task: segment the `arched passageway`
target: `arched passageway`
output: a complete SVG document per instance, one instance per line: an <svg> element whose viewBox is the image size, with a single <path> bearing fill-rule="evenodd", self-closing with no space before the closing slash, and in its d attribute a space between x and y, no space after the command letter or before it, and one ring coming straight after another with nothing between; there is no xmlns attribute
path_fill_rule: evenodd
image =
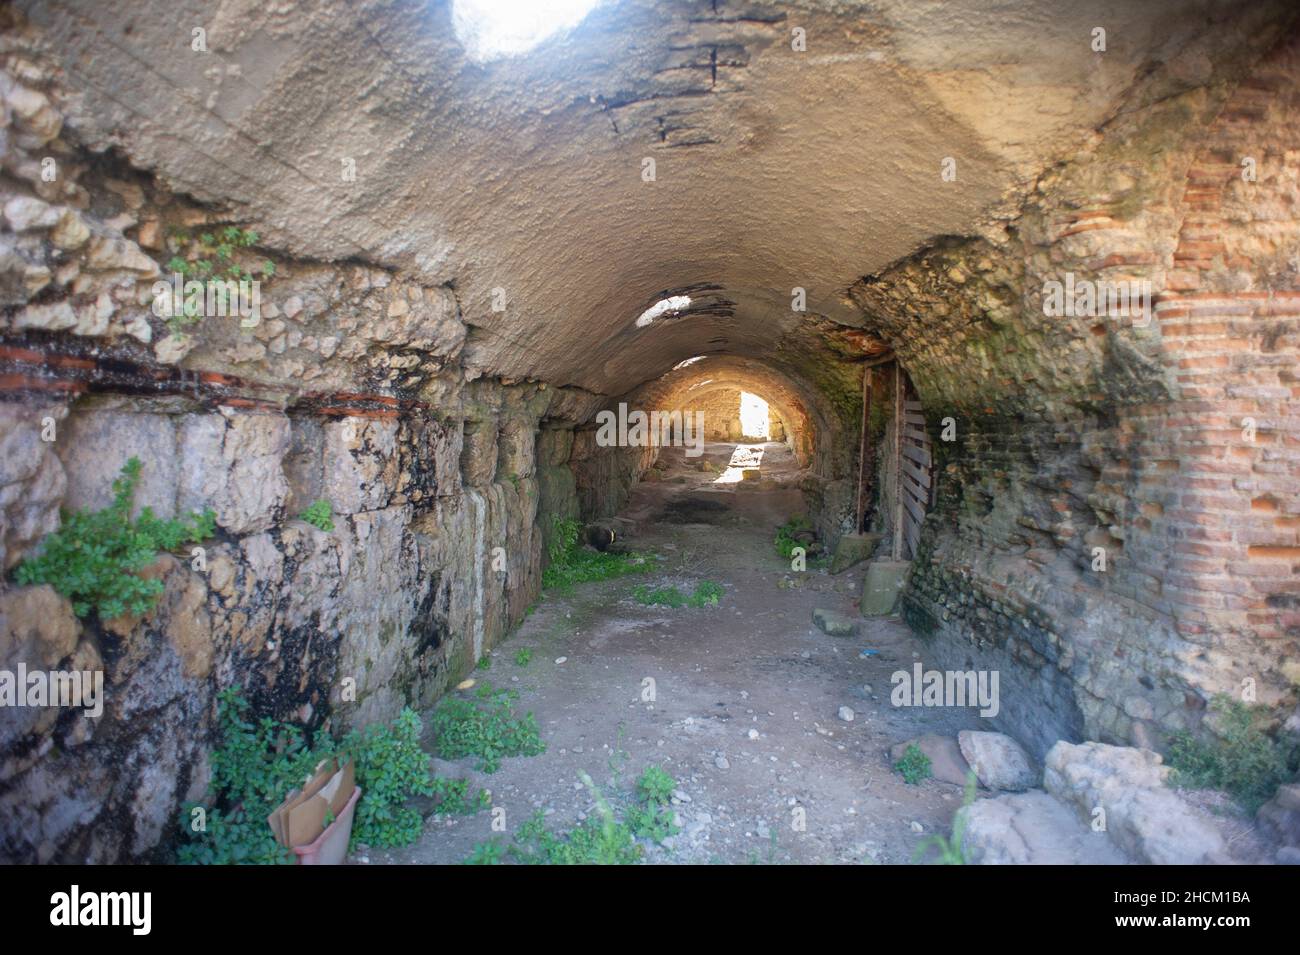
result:
<svg viewBox="0 0 1300 955"><path fill-rule="evenodd" d="M426 713L522 642L547 668L518 673L555 744L545 760L511 780L521 804L558 800L601 746L670 758L726 825L700 822L684 844L704 862L711 832L735 861L793 798L829 807L824 836L782 850L803 861L906 857L918 841L898 805L930 831L952 821L943 791L902 788L886 754L911 738L988 726L1011 735L1033 763L1083 742L1168 753L1179 739L1221 743L1223 706L1245 694L1271 745L1289 739L1300 691L1300 383L1298 379L1300 34L1288 3L1016 4L956 16L942 3L711 3L629 0L574 7L561 25L474 19L466 2L212 4L204 25L179 22L174 3L142 0L124 15L91 0L0 6L0 538L1 662L104 673L116 697L92 733L35 708L0 729L0 856L26 861L119 861L173 851L178 806L203 794L222 693L242 688L253 712L330 740L413 707ZM892 673L920 659L940 672L1000 674L999 705L929 713L885 702ZM128 487L155 535L107 570L77 562L104 549L69 512L104 510ZM575 593L553 584L567 554L588 575ZM694 607L655 603L656 592L705 585ZM747 434L745 394L767 407L766 434ZM645 679L675 686L651 707L631 693ZM643 578L594 580L613 554ZM1103 19L1112 45L1095 50L1086 39ZM861 766L891 780L864 792ZM634 737L608 738L626 716Z"/></svg>

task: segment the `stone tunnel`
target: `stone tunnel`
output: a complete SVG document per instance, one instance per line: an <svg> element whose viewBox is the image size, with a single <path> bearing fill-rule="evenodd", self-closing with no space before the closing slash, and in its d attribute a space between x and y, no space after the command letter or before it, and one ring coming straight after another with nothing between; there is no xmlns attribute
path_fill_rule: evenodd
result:
<svg viewBox="0 0 1300 955"><path fill-rule="evenodd" d="M1070 775L1060 746L1168 756L1176 741L1224 739L1219 699L1246 700L1269 746L1294 745L1300 726L1300 27L1289 3L1173 0L1146 4L776 0L590 0L554 24L492 21L486 0L374 0L271 4L20 0L0 8L0 447L0 669L103 673L103 715L21 704L0 714L0 859L29 862L168 861L183 807L209 792L221 692L240 686L254 711L323 739L435 707L473 679L509 682L515 645L534 639L537 660L515 680L564 739L563 694L585 701L587 728L550 748L557 760L610 744L644 670L660 682L715 679L742 727L785 704L754 702L787 680L803 746L861 731L853 756L889 777L888 748L911 734L971 729L865 719L888 702L890 669L997 672L998 715L969 724L1007 736L1049 779ZM135 572L153 587L144 605L80 596L74 567L30 573L74 514L107 510L130 461L139 462L132 507L167 521L210 510L213 524L201 547L163 547ZM693 547L725 594L717 608L646 611L613 581L588 602L542 587L562 526L575 521L668 562ZM691 744L701 722L666 696L625 745L680 745L678 776L738 774L762 738ZM794 859L906 861L906 838L842 830ZM1254 824L1261 858L1300 858L1300 797ZM601 440L600 419L622 408L676 413L672 427L644 444ZM798 514L811 568L796 568L771 548L776 528ZM1224 861L1212 834L1173 860L1116 837L1129 861ZM868 617L866 587L876 566L896 574L896 601ZM847 642L809 624L813 603L848 621ZM203 297L223 277L253 287L243 298ZM935 799L923 829L946 829L953 811ZM742 398L763 408L762 435L741 421ZM681 428L703 418L699 468Z"/></svg>

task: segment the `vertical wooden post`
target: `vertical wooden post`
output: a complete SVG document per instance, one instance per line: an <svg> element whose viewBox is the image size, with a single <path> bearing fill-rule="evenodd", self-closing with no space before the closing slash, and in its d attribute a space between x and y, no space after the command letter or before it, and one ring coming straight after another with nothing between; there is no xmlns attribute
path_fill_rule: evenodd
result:
<svg viewBox="0 0 1300 955"><path fill-rule="evenodd" d="M894 477L895 505L894 536L892 556L895 561L901 560L902 556L904 509L903 500L902 459L904 414L903 377L900 363L894 362Z"/></svg>
<svg viewBox="0 0 1300 955"><path fill-rule="evenodd" d="M862 419L860 433L860 451L858 485L857 492L855 534L865 531L866 499L866 490L873 462L869 460L868 431L871 402L871 384L872 368L868 366L863 368L863 386Z"/></svg>

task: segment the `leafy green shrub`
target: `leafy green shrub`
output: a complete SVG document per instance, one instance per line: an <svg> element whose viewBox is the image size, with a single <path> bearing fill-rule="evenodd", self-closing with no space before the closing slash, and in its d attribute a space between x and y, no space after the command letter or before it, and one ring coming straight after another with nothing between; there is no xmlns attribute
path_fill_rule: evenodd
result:
<svg viewBox="0 0 1300 955"><path fill-rule="evenodd" d="M495 840L477 844L464 864L499 864L508 859L522 864L575 865L618 865L635 864L641 860L644 851L635 838L648 838L658 843L678 832L670 802L676 782L663 768L651 766L645 770L635 786L635 803L627 812L625 820L620 820L607 800L585 772L580 775L581 780L596 799L596 812L572 829L553 831L547 829L544 814L539 810L522 824L508 847Z"/></svg>
<svg viewBox="0 0 1300 955"><path fill-rule="evenodd" d="M532 650L528 648L521 648L515 655L514 660L517 666L524 667L528 666L532 656Z"/></svg>
<svg viewBox="0 0 1300 955"><path fill-rule="evenodd" d="M725 591L719 584L708 580L698 582L690 595L683 594L680 589L675 586L652 588L647 585L639 585L633 589L632 597L635 601L646 606L666 606L672 608L679 608L685 606L698 609L708 606L716 606Z"/></svg>
<svg viewBox="0 0 1300 955"><path fill-rule="evenodd" d="M1272 739L1261 727L1263 712L1222 693L1211 701L1211 708L1220 714L1221 739L1202 740L1183 730L1173 735L1167 761L1173 770L1173 782L1177 785L1192 788L1217 788L1227 792L1252 815L1295 773L1300 756L1300 748Z"/></svg>
<svg viewBox="0 0 1300 955"><path fill-rule="evenodd" d="M546 829L543 815L539 810L522 825L509 852L512 858L523 864L572 865L620 865L635 864L642 857L642 849L636 843L632 832L626 824L618 820L609 804L585 772L579 778L595 796L598 810L569 832L553 833Z"/></svg>
<svg viewBox="0 0 1300 955"><path fill-rule="evenodd" d="M405 707L391 726L374 725L348 734L342 744L342 751L355 761L356 782L363 792L357 805L352 830L352 842L382 848L410 845L417 839L422 827L420 812L404 804L414 795L434 796L437 792L430 769L430 757L419 745L422 722L413 710Z"/></svg>
<svg viewBox="0 0 1300 955"><path fill-rule="evenodd" d="M900 773L908 785L915 785L932 776L931 759L913 742L904 751L900 759L896 761L893 768Z"/></svg>
<svg viewBox="0 0 1300 955"><path fill-rule="evenodd" d="M484 654L484 656L480 658L475 668L482 671L490 670L492 663L492 658L490 654Z"/></svg>
<svg viewBox="0 0 1300 955"><path fill-rule="evenodd" d="M415 794L438 798L438 813L473 813L484 806L488 795L481 791L471 798L466 780L434 779L430 772L430 757L419 746L421 720L410 708L404 710L391 726L374 726L350 733L336 749L332 741L314 751L307 747L300 728L268 718L253 723L249 717L250 706L238 688L228 688L219 695L219 743L212 755L212 793L202 833L193 830L195 803L185 806L180 823L189 838L178 850L179 862L197 864L291 863L294 855L276 842L266 817L311 775L321 760L340 755L354 760L357 785L363 790L354 815L352 842L379 847L407 846L418 837L423 823L418 812L404 804Z"/></svg>
<svg viewBox="0 0 1300 955"><path fill-rule="evenodd" d="M698 583L687 601L688 606L699 608L710 606L717 606L725 591L722 586L713 581L705 580Z"/></svg>
<svg viewBox="0 0 1300 955"><path fill-rule="evenodd" d="M676 787L676 780L662 768L657 766L649 766L643 772L636 784L636 794L643 802L664 805L668 804Z"/></svg>
<svg viewBox="0 0 1300 955"><path fill-rule="evenodd" d="M104 620L126 613L141 614L152 608L165 587L161 580L146 580L136 574L156 560L159 552L211 537L215 529L215 515L211 510L190 514L186 520L161 520L146 506L136 520L131 519L132 504L142 465L134 456L125 464L119 477L113 481L114 501L100 511L63 512L61 528L46 538L39 554L20 563L15 571L16 582L26 585L47 583L72 602L75 614L85 618L93 609Z"/></svg>
<svg viewBox="0 0 1300 955"><path fill-rule="evenodd" d="M676 783L673 777L660 767L652 766L646 768L636 783L635 794L638 802L626 814L627 824L635 836L649 838L658 844L679 831L670 802Z"/></svg>
<svg viewBox="0 0 1300 955"><path fill-rule="evenodd" d="M480 790L471 798L469 794L469 779L452 779L435 777L432 781L434 793L438 800L435 811L440 814L449 815L471 815L487 807L490 803L490 796L486 790Z"/></svg>
<svg viewBox="0 0 1300 955"><path fill-rule="evenodd" d="M801 532L806 532L812 529L811 524L805 516L795 516L779 527L774 542L777 553L786 560L790 560L795 547L807 547L795 535Z"/></svg>
<svg viewBox="0 0 1300 955"><path fill-rule="evenodd" d="M553 531L548 548L549 562L543 573L543 587L564 592L572 588L575 584L606 580L642 572L650 567L650 559L645 555L602 552L583 547L579 542L581 526L576 520L555 518L552 525Z"/></svg>
<svg viewBox="0 0 1300 955"><path fill-rule="evenodd" d="M311 524L321 530L327 532L334 531L332 504L329 500L321 499L311 504L299 515L299 519Z"/></svg>
<svg viewBox="0 0 1300 955"><path fill-rule="evenodd" d="M300 730L267 718L255 723L249 719L250 706L237 688L229 688L219 695L218 716L220 743L211 756L213 803L209 808L191 802L184 807L180 822L189 839L178 851L178 861L187 864L283 864L293 861L292 853L277 843L266 819L292 789L301 784L319 760L306 746ZM205 831L195 832L196 808L203 808Z"/></svg>
<svg viewBox="0 0 1300 955"><path fill-rule="evenodd" d="M476 699L446 699L435 711L432 717L438 751L443 758L454 759L469 756L477 757L479 770L490 773L497 771L502 757L523 755L528 756L540 755L545 749L535 718L531 712L520 718L515 715L512 705L518 695L509 689L496 690L486 683L475 692Z"/></svg>
<svg viewBox="0 0 1300 955"><path fill-rule="evenodd" d="M479 843L475 845L469 857L464 860L462 864L471 865L495 865L504 862L505 848L499 841L494 839L487 842Z"/></svg>

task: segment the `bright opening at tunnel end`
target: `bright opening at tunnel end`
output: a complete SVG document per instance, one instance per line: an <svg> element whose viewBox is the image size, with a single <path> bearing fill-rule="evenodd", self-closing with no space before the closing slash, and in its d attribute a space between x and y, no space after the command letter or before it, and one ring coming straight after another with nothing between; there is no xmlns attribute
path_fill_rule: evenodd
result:
<svg viewBox="0 0 1300 955"><path fill-rule="evenodd" d="M483 63L528 52L553 36L577 26L601 0L455 0L452 10L452 20L455 33L470 59Z"/></svg>

